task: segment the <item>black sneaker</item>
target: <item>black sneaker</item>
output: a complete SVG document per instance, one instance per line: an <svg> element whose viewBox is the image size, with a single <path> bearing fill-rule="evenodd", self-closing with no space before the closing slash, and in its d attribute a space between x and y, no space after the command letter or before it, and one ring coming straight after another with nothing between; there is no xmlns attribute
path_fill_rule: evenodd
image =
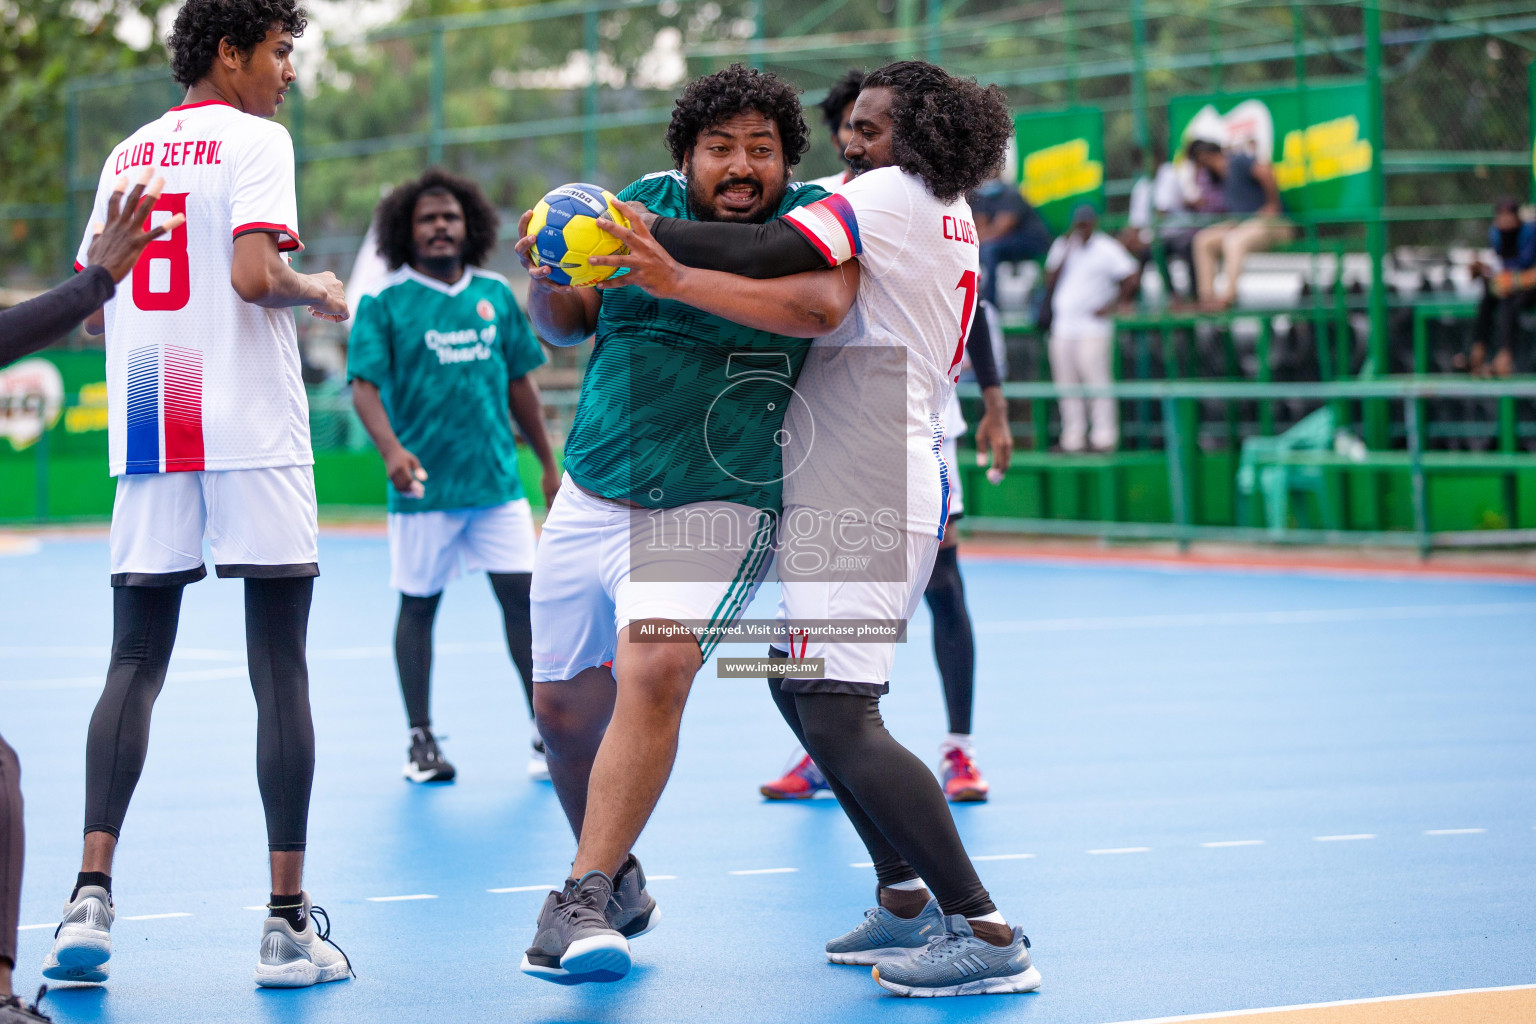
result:
<svg viewBox="0 0 1536 1024"><path fill-rule="evenodd" d="M660 919L659 910L655 901L646 890L646 877L636 857L631 853L614 878L613 899L608 903L607 914L609 924L627 940L647 933L656 927Z"/></svg>
<svg viewBox="0 0 1536 1024"><path fill-rule="evenodd" d="M538 917L536 939L523 956L520 967L524 973L560 984L618 981L627 974L631 963L628 942L609 924L608 909L613 897L613 882L601 871L590 871L579 880L567 879L563 891L549 893Z"/></svg>
<svg viewBox="0 0 1536 1024"><path fill-rule="evenodd" d="M29 1006L14 995L0 999L0 1024L51 1024L52 1019L40 1011L39 1006L48 989L44 985L39 991L35 1003Z"/></svg>
<svg viewBox="0 0 1536 1024"><path fill-rule="evenodd" d="M403 770L403 775L407 780L417 783L449 782L455 778L456 772L454 766L443 758L435 738L429 728L412 728L408 760Z"/></svg>

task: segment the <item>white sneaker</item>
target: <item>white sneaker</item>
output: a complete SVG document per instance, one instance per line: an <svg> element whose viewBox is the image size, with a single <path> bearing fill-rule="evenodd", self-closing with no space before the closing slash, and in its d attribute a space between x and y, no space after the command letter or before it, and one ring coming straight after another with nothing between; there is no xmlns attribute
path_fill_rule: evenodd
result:
<svg viewBox="0 0 1536 1024"><path fill-rule="evenodd" d="M542 739L535 739L527 766L528 775L531 781L550 782L550 777L544 745Z"/></svg>
<svg viewBox="0 0 1536 1024"><path fill-rule="evenodd" d="M354 976L348 958L329 938L330 924L328 915L323 908L313 906L310 894L303 892L302 929L296 931L284 917L270 917L265 921L255 982L260 987L301 988ZM314 914L321 915L324 931L317 931Z"/></svg>
<svg viewBox="0 0 1536 1024"><path fill-rule="evenodd" d="M47 978L60 981L101 983L108 979L111 953L110 928L115 918L112 896L105 888L97 886L81 886L71 901L65 904L53 947L44 962L42 973Z"/></svg>

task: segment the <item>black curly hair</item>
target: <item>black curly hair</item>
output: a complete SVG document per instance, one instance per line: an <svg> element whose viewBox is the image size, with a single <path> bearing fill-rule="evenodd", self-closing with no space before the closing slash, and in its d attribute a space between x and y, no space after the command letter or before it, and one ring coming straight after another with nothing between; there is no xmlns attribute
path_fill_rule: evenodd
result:
<svg viewBox="0 0 1536 1024"><path fill-rule="evenodd" d="M893 91L893 155L899 168L922 178L929 191L942 202L949 203L991 178L1000 169L1013 126L1006 98L996 85L983 88L973 79L956 78L926 61L899 61L873 71L864 79L863 90L885 86Z"/></svg>
<svg viewBox="0 0 1536 1024"><path fill-rule="evenodd" d="M844 110L856 100L867 75L862 69L850 69L829 88L819 107L828 130L835 135L842 126Z"/></svg>
<svg viewBox="0 0 1536 1024"><path fill-rule="evenodd" d="M176 16L168 42L172 57L171 67L173 78L182 85L190 87L207 75L217 56L220 42L227 37L240 53L248 57L275 25L297 37L302 34L307 25L307 11L294 0L187 0Z"/></svg>
<svg viewBox="0 0 1536 1024"><path fill-rule="evenodd" d="M679 169L695 145L701 132L718 125L746 111L754 111L776 123L787 166L796 165L810 144L797 89L772 73L734 64L727 68L691 81L677 100L664 139Z"/></svg>
<svg viewBox="0 0 1536 1024"><path fill-rule="evenodd" d="M419 178L396 187L377 205L374 220L378 249L392 271L410 262L414 256L413 221L416 204L424 194L451 194L463 209L466 231L462 254L464 264L480 266L496 244L500 217L475 182L435 167L429 169Z"/></svg>

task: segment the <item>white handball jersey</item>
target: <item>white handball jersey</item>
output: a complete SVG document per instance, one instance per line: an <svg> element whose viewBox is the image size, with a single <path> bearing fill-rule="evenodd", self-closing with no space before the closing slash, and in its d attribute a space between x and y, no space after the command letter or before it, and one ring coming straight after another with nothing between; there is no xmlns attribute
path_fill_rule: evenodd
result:
<svg viewBox="0 0 1536 1024"><path fill-rule="evenodd" d="M219 100L176 107L114 147L103 168L91 221L103 222L112 185L124 173L134 182L146 166L166 181L151 218L155 225L181 212L186 224L147 246L132 271L105 306L110 472L114 475L311 465L313 461L293 312L289 309L269 309L242 301L230 283L234 237L253 231L273 233L283 253L302 249L297 227L294 157L290 136L281 124L244 113ZM76 269L83 268L92 236L88 229L77 256Z"/></svg>
<svg viewBox="0 0 1536 1024"><path fill-rule="evenodd" d="M882 467L848 456L877 424L891 423L891 412L882 406L887 392L869 382L871 367L882 362L859 349L905 347L905 468L907 499L902 528L942 535L952 483L942 455L944 411L952 396L977 298L978 245L970 207L963 197L946 205L932 195L919 177L889 166L860 174L830 197L790 212L785 216L833 266L858 257L862 278L854 307L838 330L813 342L812 356L796 387L807 402L791 404L785 423L792 443L806 437L811 448L801 463L786 449L786 465L799 467L785 479L784 503L837 511L851 471L878 474ZM796 422L810 406L816 410L813 425Z"/></svg>

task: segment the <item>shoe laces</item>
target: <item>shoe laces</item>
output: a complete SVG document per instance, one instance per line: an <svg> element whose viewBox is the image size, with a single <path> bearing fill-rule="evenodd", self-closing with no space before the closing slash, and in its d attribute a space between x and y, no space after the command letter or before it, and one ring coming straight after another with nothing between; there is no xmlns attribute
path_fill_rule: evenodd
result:
<svg viewBox="0 0 1536 1024"><path fill-rule="evenodd" d="M951 747L946 752L944 756L954 777L973 779L980 777L973 760L963 749L958 747Z"/></svg>
<svg viewBox="0 0 1536 1024"><path fill-rule="evenodd" d="M348 968L349 974L355 979L356 975L348 956L342 948L330 938L331 924L328 913L323 907L311 905L310 916L317 938L332 946L337 952L341 954Z"/></svg>
<svg viewBox="0 0 1536 1024"><path fill-rule="evenodd" d="M927 944L923 951L914 955L917 960L927 963L935 963L945 959L966 943L966 937L946 929L937 934L927 938Z"/></svg>

